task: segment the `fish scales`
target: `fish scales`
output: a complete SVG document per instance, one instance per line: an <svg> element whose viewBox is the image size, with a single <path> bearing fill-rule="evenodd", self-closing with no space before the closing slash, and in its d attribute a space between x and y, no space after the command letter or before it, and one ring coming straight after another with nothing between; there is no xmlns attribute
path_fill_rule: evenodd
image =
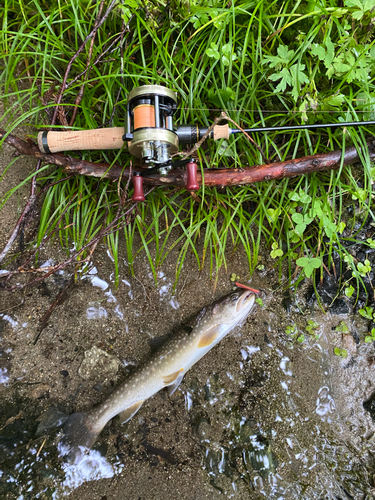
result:
<svg viewBox="0 0 375 500"><path fill-rule="evenodd" d="M186 372L248 315L255 301L254 291L245 291L233 293L221 299L214 304L202 310L196 321L196 325L190 333L182 331L170 340L142 367L138 369L113 391L111 395L99 406L85 413L81 412L72 414L63 427L64 434L60 446L63 455L68 455L70 461L74 459L80 447L90 448L94 443L103 428L110 419L119 414L122 422L129 420L139 409L144 401L148 399L163 388L168 387L169 393L173 394L181 382Z"/></svg>

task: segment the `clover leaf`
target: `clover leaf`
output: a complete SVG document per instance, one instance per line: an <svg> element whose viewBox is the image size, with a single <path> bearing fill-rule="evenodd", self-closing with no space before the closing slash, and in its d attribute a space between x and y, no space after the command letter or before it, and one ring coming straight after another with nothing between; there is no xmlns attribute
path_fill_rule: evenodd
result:
<svg viewBox="0 0 375 500"><path fill-rule="evenodd" d="M305 273L307 277L310 277L315 269L319 268L321 265L321 260L320 258L316 258L300 257L296 262L297 265L303 268Z"/></svg>

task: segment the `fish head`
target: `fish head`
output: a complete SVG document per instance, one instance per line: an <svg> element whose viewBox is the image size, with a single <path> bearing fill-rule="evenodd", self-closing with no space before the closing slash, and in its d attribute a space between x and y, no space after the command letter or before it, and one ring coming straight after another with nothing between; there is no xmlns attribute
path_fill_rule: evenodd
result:
<svg viewBox="0 0 375 500"><path fill-rule="evenodd" d="M229 325L236 325L246 318L255 303L255 293L251 290L235 291L216 302L212 310L212 315L218 323L223 323Z"/></svg>

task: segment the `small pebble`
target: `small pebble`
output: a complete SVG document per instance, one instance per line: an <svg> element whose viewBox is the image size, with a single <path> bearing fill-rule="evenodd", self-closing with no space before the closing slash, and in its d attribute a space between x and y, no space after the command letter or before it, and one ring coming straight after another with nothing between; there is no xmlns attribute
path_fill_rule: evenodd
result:
<svg viewBox="0 0 375 500"><path fill-rule="evenodd" d="M343 348L347 350L349 354L350 353L352 354L356 353L356 344L354 339L351 334L343 334L342 337L342 342Z"/></svg>
<svg viewBox="0 0 375 500"><path fill-rule="evenodd" d="M43 396L44 394L50 390L50 389L49 385L45 384L39 384L32 390L31 395L31 397L35 399L37 399Z"/></svg>

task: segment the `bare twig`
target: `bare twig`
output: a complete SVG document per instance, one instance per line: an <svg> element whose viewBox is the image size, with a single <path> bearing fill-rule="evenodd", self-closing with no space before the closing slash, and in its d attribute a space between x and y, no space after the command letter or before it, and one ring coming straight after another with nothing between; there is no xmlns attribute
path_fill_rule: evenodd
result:
<svg viewBox="0 0 375 500"><path fill-rule="evenodd" d="M87 71L84 78L83 82L76 97L75 103L74 105L72 117L69 124L70 128L74 124L78 108L82 100L84 93L85 83L89 77L90 71L90 66L92 54L96 35L96 31L92 36L91 40L88 57L87 58L86 67ZM104 0L101 0L97 17L94 26L94 30L99 23L103 8L104 4Z"/></svg>
<svg viewBox="0 0 375 500"><path fill-rule="evenodd" d="M107 18L115 5L117 0L112 0L105 13L102 17L99 22L95 24L94 28L92 30L86 37L79 48L70 60L67 66L64 76L56 101L56 107L53 116L51 126L55 123L63 95L66 89L67 80L73 63L81 53L89 40L93 38L98 30L100 28Z"/></svg>
<svg viewBox="0 0 375 500"><path fill-rule="evenodd" d="M97 58L91 65L90 68L96 66L99 62L103 62L102 59L113 47L120 39L121 41L125 32L129 30L129 25L134 16L135 15L131 16L123 30L120 32L118 36L117 35L108 46ZM85 75L89 68L86 68L86 69L75 77L68 83L67 82L66 88L70 87L84 75Z"/></svg>
<svg viewBox="0 0 375 500"><path fill-rule="evenodd" d="M44 438L43 442L40 447L36 455L36 457L37 459L40 454L47 440L47 438Z"/></svg>
<svg viewBox="0 0 375 500"><path fill-rule="evenodd" d="M30 196L22 213L18 220L14 229L9 239L4 248L0 254L0 263L2 262L8 253L13 243L17 237L21 228L25 221L27 216L32 209L34 205L36 198L36 182L37 174L41 166L42 161L40 159L37 163L35 170L35 173L32 179L31 184ZM1 136L1 130L0 133Z"/></svg>
<svg viewBox="0 0 375 500"><path fill-rule="evenodd" d="M9 278L16 274L23 273L44 273L42 277L33 280L24 284L19 284L9 288L2 288L8 291L13 291L17 289L22 289L33 284L41 281L60 270L62 270L70 264L78 260L82 253L83 253L91 247L91 251L87 257L79 262L80 265L91 261L93 252L101 239L120 229L130 222L127 218L124 223L119 224L120 219L133 212L137 204L133 204L127 211L117 215L113 221L107 226L101 229L95 238L94 238L78 250L67 260L54 266L47 266L35 269L25 269L21 266L16 270L0 274L0 278L4 277Z"/></svg>
<svg viewBox="0 0 375 500"><path fill-rule="evenodd" d="M41 242L28 259L22 266L22 269L24 269L26 265L30 263L30 262L47 242L52 236L54 233L54 231L49 232L51 233L45 235ZM58 222L57 220L56 226L58 225L69 208L74 200L77 196L78 195L74 195L70 200L60 216Z"/></svg>
<svg viewBox="0 0 375 500"><path fill-rule="evenodd" d="M39 339L42 332L45 328L50 317L55 308L59 305L65 300L68 288L71 286L74 280L70 279L63 289L60 291L55 300L48 310L41 319L40 322L40 326L39 331L33 342L35 346Z"/></svg>
<svg viewBox="0 0 375 500"><path fill-rule="evenodd" d="M260 153L262 157L265 164L269 164L270 162L266 156L263 150L252 138L246 131L242 128L231 118L227 115L226 116L226 120L229 121L235 125L238 129L242 131L242 132L246 137L256 148Z"/></svg>
<svg viewBox="0 0 375 500"><path fill-rule="evenodd" d="M339 168L342 160L344 165L349 165L360 161L360 155L356 148L353 146L346 149L344 153L340 150L322 154L314 155L286 161L249 167L223 169L209 168L203 170L203 177L199 170L196 176L199 184L209 186L229 186L240 185L285 178L289 178L314 172L335 169ZM70 174L77 174L105 179L110 179L118 182L119 178L125 181L129 180L130 170L119 165L111 165L104 163L94 163L58 153L54 154L41 153L36 145L28 143L10 134L4 140L23 154L35 157L49 163L64 167L65 171ZM187 173L181 169L172 169L165 177L158 174L148 174L144 178L144 184L154 186L174 186L182 188L186 187ZM370 159L375 159L375 140L371 138L366 141ZM185 157L191 156L202 144L203 137L192 150L187 153ZM6 135L5 131L0 130L0 138Z"/></svg>
<svg viewBox="0 0 375 500"><path fill-rule="evenodd" d="M216 117L215 118L213 122L207 130L205 134L203 136L194 146L191 150L184 154L181 160L183 160L193 155L201 146L204 143L211 133L216 125L222 121L227 119L226 113L222 112L220 116ZM175 156L180 154L181 153L177 153Z"/></svg>

